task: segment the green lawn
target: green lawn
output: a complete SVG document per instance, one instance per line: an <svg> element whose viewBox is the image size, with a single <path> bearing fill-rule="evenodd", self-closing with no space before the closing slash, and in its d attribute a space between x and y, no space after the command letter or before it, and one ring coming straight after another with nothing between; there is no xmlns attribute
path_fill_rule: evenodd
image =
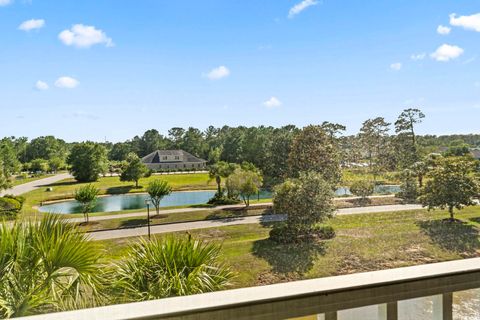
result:
<svg viewBox="0 0 480 320"><path fill-rule="evenodd" d="M53 174L41 174L43 175L33 176L35 177L22 178L18 177L14 179L12 179L11 184L13 186L15 186L38 180L49 177L55 175Z"/></svg>
<svg viewBox="0 0 480 320"><path fill-rule="evenodd" d="M430 212L425 210L342 216L336 217L328 223L334 227L337 234L335 239L300 245L279 245L268 240L269 225L242 225L189 231L193 236L223 244L223 252L222 259L236 272L235 287L241 287L268 284L302 279L376 270L480 256L479 230L480 226L480 206L463 210L457 217L464 223L449 223L441 220L448 216L444 211ZM106 257L110 261L118 259L124 254L127 244L133 242L135 238L101 241L108 250Z"/></svg>

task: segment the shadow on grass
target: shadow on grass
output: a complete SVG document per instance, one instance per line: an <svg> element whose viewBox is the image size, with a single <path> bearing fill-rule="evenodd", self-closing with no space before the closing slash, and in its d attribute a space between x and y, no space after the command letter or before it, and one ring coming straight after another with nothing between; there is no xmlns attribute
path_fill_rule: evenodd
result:
<svg viewBox="0 0 480 320"><path fill-rule="evenodd" d="M313 242L297 244L279 244L269 239L265 239L254 242L252 252L256 256L265 259L272 267L274 272L287 274L288 273L294 273L303 274L309 271L313 266L316 259L320 256L325 254L325 243L321 242Z"/></svg>
<svg viewBox="0 0 480 320"><path fill-rule="evenodd" d="M63 181L47 184L41 185L41 187L49 187L68 186L80 184L78 182L74 180L75 181Z"/></svg>
<svg viewBox="0 0 480 320"><path fill-rule="evenodd" d="M118 186L116 187L110 187L106 189L106 193L109 194L123 194L131 192L129 191L136 188L133 186Z"/></svg>
<svg viewBox="0 0 480 320"><path fill-rule="evenodd" d="M420 227L436 244L444 249L465 255L471 255L476 253L476 251L480 249L479 232L475 227L464 222L456 220L452 222L447 220L431 220L429 221L422 221L417 223Z"/></svg>
<svg viewBox="0 0 480 320"><path fill-rule="evenodd" d="M475 217L473 218L469 218L470 221L480 224L480 217Z"/></svg>
<svg viewBox="0 0 480 320"><path fill-rule="evenodd" d="M120 226L121 227L134 227L143 226L147 224L147 219L129 219L131 220L127 220L121 221Z"/></svg>

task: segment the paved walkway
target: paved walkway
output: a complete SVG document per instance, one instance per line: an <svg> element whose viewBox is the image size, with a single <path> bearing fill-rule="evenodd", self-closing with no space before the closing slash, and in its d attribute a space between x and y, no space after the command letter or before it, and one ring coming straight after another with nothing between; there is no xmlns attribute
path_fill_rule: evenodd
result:
<svg viewBox="0 0 480 320"><path fill-rule="evenodd" d="M6 194L19 195L29 192L42 187L46 187L46 185L54 183L62 180L67 179L73 177L68 173L63 173L55 175L49 177L33 181L15 186L0 193L0 197Z"/></svg>
<svg viewBox="0 0 480 320"><path fill-rule="evenodd" d="M151 227L151 233L156 234L191 230L227 226L249 224L255 224L263 222L267 222L280 221L286 218L284 215L266 215L262 216L250 216L235 218L230 218L214 220L205 220L193 222L175 223L171 224L157 225ZM348 215L366 213L391 212L422 209L421 205L389 205L385 206L362 207L339 209L336 215ZM147 227L140 227L138 228L120 229L105 231L92 232L90 235L93 240L103 240L129 237L147 235L148 232Z"/></svg>

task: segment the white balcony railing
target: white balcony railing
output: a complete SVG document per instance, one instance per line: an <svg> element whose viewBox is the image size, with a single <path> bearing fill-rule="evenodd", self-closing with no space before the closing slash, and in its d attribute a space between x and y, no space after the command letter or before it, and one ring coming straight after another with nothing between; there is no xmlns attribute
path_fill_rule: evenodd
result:
<svg viewBox="0 0 480 320"><path fill-rule="evenodd" d="M315 279L264 286L222 291L197 295L118 305L28 317L21 319L40 320L84 320L167 319L197 319L201 320L230 319L282 319L309 316L313 319L367 319L361 316L355 316L355 312L362 312L361 309L342 311L343 310L368 306L370 313L369 319L384 319L388 320L404 318L413 319L424 319L407 314L413 310L405 307L405 300L425 297L429 297L428 311L431 319L439 319L448 320L453 318L452 297L455 292L480 288L480 258L474 258L440 263ZM480 306L474 302L473 309L477 308L480 317Z"/></svg>

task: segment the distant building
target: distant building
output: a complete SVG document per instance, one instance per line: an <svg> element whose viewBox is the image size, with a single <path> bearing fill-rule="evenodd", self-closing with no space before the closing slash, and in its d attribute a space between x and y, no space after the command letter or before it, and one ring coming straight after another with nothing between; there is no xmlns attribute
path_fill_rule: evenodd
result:
<svg viewBox="0 0 480 320"><path fill-rule="evenodd" d="M142 162L150 169L156 171L171 171L198 170L202 170L206 169L206 160L198 158L194 156L189 153L182 150L158 150L153 152L142 158Z"/></svg>
<svg viewBox="0 0 480 320"><path fill-rule="evenodd" d="M471 149L470 152L473 158L477 160L480 160L480 150L478 149Z"/></svg>

